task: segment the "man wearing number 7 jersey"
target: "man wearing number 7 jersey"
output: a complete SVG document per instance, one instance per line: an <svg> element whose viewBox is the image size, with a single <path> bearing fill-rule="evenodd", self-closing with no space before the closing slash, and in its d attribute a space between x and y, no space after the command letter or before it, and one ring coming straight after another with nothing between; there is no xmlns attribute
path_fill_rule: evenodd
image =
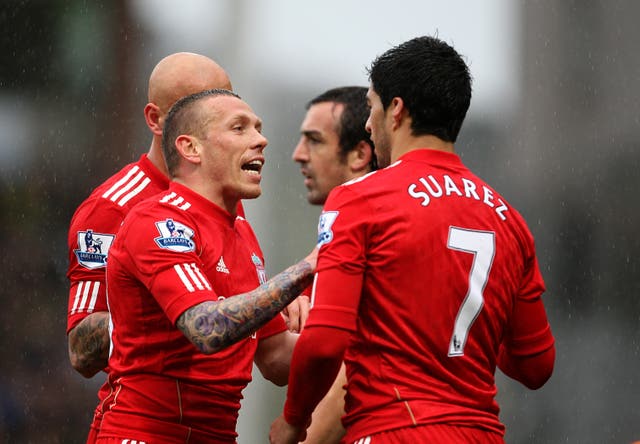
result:
<svg viewBox="0 0 640 444"><path fill-rule="evenodd" d="M542 386L552 374L555 357L554 341L541 298L545 289L535 253L534 240L522 217L502 196L462 164L453 147L470 103L471 79L467 65L452 47L435 37L417 37L389 50L374 61L369 71L370 87L367 95L371 110L366 126L373 141L381 170L335 188L326 202L319 223L319 257L313 296L315 303L294 351L284 412L272 425L270 436L272 443L294 443L303 436L313 409L332 382L343 358L347 369L347 391L343 421L346 431L344 443L504 443L504 425L499 421L495 379L496 368L533 390Z"/></svg>

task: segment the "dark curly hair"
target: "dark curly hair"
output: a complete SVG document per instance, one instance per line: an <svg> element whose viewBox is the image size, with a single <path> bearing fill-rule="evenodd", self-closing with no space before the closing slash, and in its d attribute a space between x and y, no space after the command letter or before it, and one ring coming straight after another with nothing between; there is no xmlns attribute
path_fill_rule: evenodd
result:
<svg viewBox="0 0 640 444"><path fill-rule="evenodd" d="M467 64L453 47L435 37L423 36L407 41L389 50L374 60L369 70L369 79L373 89L380 97L384 110L388 107L394 97L401 97L412 119L412 131L414 135L433 135L447 142L455 142L470 104L472 89L472 80Z"/></svg>

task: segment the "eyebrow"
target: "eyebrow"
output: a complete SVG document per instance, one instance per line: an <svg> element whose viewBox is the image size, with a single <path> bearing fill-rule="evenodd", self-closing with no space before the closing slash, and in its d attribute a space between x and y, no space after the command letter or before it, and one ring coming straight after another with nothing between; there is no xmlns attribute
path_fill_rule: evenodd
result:
<svg viewBox="0 0 640 444"><path fill-rule="evenodd" d="M244 113L239 113L234 115L230 117L229 122L233 123L237 122L246 123L254 122L255 125L261 128L262 128L263 122L260 118L256 116L256 119L253 119L253 115L247 114L243 112Z"/></svg>
<svg viewBox="0 0 640 444"><path fill-rule="evenodd" d="M310 137L317 137L321 138L322 137L322 133L318 130L301 130L300 132L303 136Z"/></svg>

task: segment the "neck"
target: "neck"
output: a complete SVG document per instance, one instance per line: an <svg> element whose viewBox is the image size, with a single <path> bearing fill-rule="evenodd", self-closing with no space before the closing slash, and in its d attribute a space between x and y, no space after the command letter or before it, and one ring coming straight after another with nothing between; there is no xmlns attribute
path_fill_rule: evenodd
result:
<svg viewBox="0 0 640 444"><path fill-rule="evenodd" d="M166 165L162 151L161 144L161 138L155 135L154 136L150 148L147 154L147 157L155 167L162 172L165 176L169 177L168 171Z"/></svg>
<svg viewBox="0 0 640 444"><path fill-rule="evenodd" d="M455 152L453 142L447 142L435 136L431 135L415 136L409 135L406 137L400 137L392 144L391 163L395 162L398 158L407 153L419 149L429 149L446 152L453 153Z"/></svg>
<svg viewBox="0 0 640 444"><path fill-rule="evenodd" d="M231 216L236 217L239 199L229 198L224 197L221 190L211 186L211 181L201 180L196 176L183 176L173 177L173 181L174 181L183 185L228 212Z"/></svg>

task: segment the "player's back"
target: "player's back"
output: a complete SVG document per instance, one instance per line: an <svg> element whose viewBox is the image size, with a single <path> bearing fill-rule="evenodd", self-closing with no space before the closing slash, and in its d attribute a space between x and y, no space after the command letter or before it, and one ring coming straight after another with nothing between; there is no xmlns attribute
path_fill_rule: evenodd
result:
<svg viewBox="0 0 640 444"><path fill-rule="evenodd" d="M544 290L536 265L532 239L521 217L503 198L466 168L455 155L431 150L416 150L404 156L400 162L361 181L345 186L339 193L351 193L361 209L359 218L364 221L366 268L358 315L358 329L345 358L348 364L349 390L347 400L348 422L358 421L387 423L394 415L403 424L449 421L479 423L485 428L501 432L503 427L498 420L494 376L498 349L509 323L509 318L515 298L529 293L538 295ZM373 416L367 409L378 408Z"/></svg>

